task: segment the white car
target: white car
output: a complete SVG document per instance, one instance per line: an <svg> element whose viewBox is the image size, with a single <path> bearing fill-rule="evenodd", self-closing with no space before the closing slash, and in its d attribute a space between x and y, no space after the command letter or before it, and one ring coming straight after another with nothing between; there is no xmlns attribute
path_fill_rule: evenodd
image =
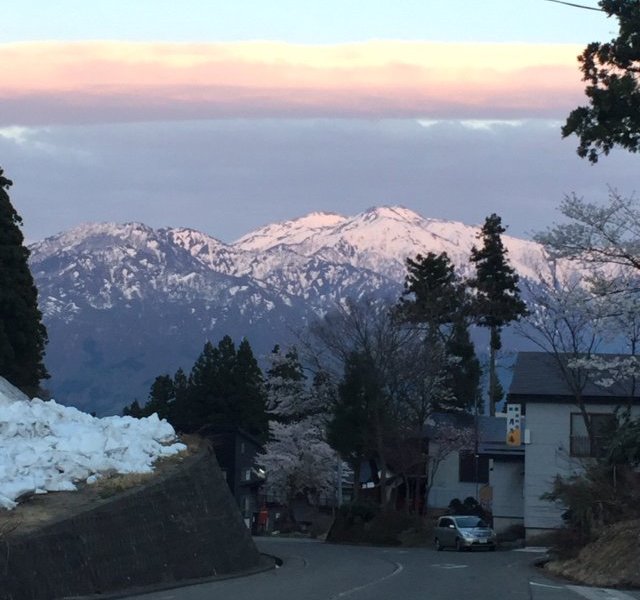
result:
<svg viewBox="0 0 640 600"><path fill-rule="evenodd" d="M452 515L440 517L436 526L434 533L434 542L437 550L441 550L447 546L455 548L459 551L476 547L488 548L490 550L496 550L497 540L495 532L479 517L471 515Z"/></svg>

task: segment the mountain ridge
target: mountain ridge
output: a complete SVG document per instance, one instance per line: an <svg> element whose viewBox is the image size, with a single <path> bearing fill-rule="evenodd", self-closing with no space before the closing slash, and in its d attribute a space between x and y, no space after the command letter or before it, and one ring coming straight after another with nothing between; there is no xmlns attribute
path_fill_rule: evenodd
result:
<svg viewBox="0 0 640 600"><path fill-rule="evenodd" d="M469 255L480 228L457 222L425 218L402 206L373 207L353 216L317 212L294 219L265 225L228 244L192 228L152 228L142 223L88 223L31 245L31 266L39 293L40 305L51 336L46 361L52 376L51 389L58 400L105 414L116 411L136 398L143 401L155 376L183 367L187 372L207 339L216 342L227 333L237 340L247 336L258 355L266 355L274 344L289 344L308 323L348 297L384 296L396 300L402 291L407 258L421 254L446 252L462 274L470 273ZM504 235L503 240L513 267L524 277L535 277L535 263L542 259L542 249L537 243Z"/></svg>

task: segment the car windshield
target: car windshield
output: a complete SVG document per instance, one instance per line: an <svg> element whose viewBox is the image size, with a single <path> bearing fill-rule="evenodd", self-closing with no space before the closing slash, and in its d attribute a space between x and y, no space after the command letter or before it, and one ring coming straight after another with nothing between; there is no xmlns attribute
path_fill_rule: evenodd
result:
<svg viewBox="0 0 640 600"><path fill-rule="evenodd" d="M486 523L481 519L477 517L470 516L468 517L457 517L456 522L460 528L464 528L483 527L487 527Z"/></svg>

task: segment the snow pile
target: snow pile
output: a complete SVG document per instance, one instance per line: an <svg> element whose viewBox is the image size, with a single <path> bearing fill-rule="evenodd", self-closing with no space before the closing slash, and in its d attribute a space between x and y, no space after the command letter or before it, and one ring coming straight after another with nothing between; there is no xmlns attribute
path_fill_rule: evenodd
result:
<svg viewBox="0 0 640 600"><path fill-rule="evenodd" d="M16 507L16 499L26 493L45 493L51 491L71 491L76 489L75 482L95 482L104 472L131 473L147 473L153 471L152 466L156 459L178 453L187 447L177 442L174 430L167 422L158 418L155 414L147 418L117 417L95 418L72 407L65 407L53 401L31 400L0 376L0 507L8 509Z"/></svg>

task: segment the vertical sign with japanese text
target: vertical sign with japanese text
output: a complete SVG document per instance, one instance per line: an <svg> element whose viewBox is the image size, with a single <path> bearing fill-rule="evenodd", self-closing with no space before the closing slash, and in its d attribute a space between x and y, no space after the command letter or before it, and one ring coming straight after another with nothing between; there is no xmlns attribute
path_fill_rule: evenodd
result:
<svg viewBox="0 0 640 600"><path fill-rule="evenodd" d="M506 443L510 446L517 446L521 445L521 404L507 404L507 426Z"/></svg>

